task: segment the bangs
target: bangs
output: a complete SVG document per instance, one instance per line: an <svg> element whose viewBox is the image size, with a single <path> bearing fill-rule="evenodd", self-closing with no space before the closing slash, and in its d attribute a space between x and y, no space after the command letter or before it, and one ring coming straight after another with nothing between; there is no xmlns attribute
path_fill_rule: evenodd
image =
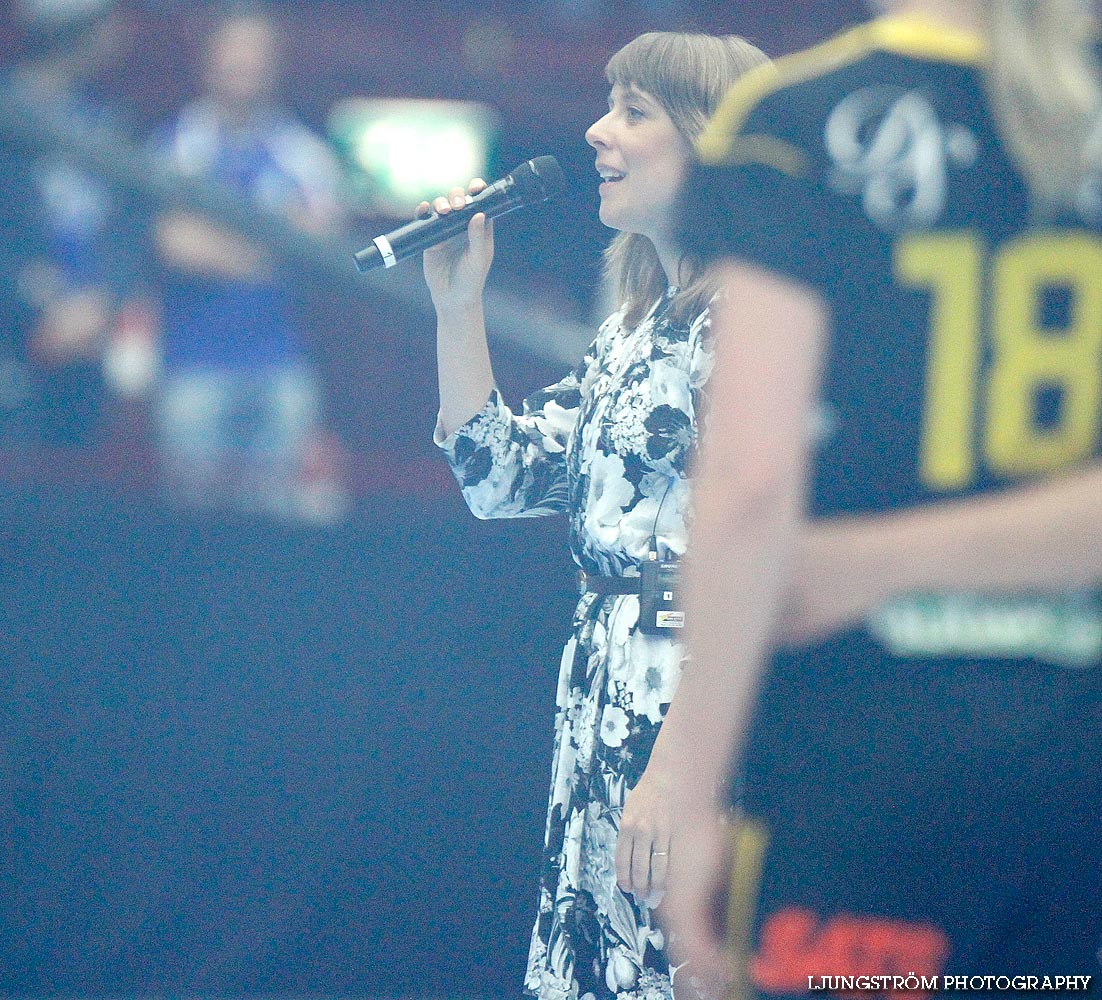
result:
<svg viewBox="0 0 1102 1000"><path fill-rule="evenodd" d="M684 36L653 32L638 36L612 56L606 67L606 77L610 85L633 86L658 99L668 113L675 117L675 111L685 107L702 105L703 94L692 83L700 80L702 74L698 68L693 66Z"/></svg>
<svg viewBox="0 0 1102 1000"><path fill-rule="evenodd" d="M737 36L718 37L709 35L668 32L650 32L638 36L613 55L606 66L605 74L610 85L633 86L657 99L682 134L692 142L698 135L705 121L713 114L726 91L746 70L768 60L760 50Z"/></svg>

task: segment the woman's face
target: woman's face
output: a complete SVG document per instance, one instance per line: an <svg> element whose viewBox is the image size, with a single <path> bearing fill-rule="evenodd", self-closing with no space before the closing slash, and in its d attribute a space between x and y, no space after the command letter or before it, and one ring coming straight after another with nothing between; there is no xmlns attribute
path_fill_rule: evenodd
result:
<svg viewBox="0 0 1102 1000"><path fill-rule="evenodd" d="M636 87L617 84L611 89L608 112L587 130L585 139L596 151L596 167L602 178L600 185L600 219L607 226L622 231L647 236L657 243L665 241L672 229L672 211L690 160L690 151L687 143L657 99Z"/></svg>

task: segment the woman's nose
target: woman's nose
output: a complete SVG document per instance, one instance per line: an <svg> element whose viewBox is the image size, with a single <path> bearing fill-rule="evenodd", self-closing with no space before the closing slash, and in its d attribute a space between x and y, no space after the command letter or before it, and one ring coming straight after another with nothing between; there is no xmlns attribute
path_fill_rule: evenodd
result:
<svg viewBox="0 0 1102 1000"><path fill-rule="evenodd" d="M608 116L606 115L594 122L587 130L585 134L585 139L588 144L594 148L607 145L606 132L604 126Z"/></svg>

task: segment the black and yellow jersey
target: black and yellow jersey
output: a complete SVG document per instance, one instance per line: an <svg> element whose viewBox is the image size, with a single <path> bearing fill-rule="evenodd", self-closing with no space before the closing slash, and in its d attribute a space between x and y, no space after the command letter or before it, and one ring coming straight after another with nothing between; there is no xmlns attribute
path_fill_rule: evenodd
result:
<svg viewBox="0 0 1102 1000"><path fill-rule="evenodd" d="M686 187L685 245L708 255L732 255L780 272L816 288L831 309L833 329L825 375L813 504L817 513L888 509L949 495L967 494L1059 469L1098 454L1102 445L1102 218L1098 183L1085 185L1078 213L1042 227L1032 223L1026 186L1001 141L982 86L984 50L978 37L947 32L916 19L885 18L754 71L736 85L698 142L703 162Z"/></svg>
<svg viewBox="0 0 1102 1000"><path fill-rule="evenodd" d="M681 224L685 249L734 258L814 290L830 310L809 504L816 515L898 510L992 492L1096 458L1102 448L1102 250L1097 177L1066 217L1042 223L1032 214L1026 186L1000 139L984 90L983 48L974 37L946 33L920 21L875 21L805 53L753 71L736 85L699 143L706 164L690 173ZM850 629L776 648L762 673L732 797L756 850L733 855L728 948L743 972L740 994L770 1000L810 996L832 985L816 978L819 964L840 972L834 988L889 970L948 988L978 966L996 971L1030 964L1098 968L1100 827L1091 821L1102 795L1097 736L1102 719L1102 603L1094 592L998 592L945 591L897 594ZM748 336L724 310L723 337ZM718 370L707 405L724 407ZM745 669L746 657L731 653L730 675ZM875 568L890 582L895 568L887 560Z"/></svg>

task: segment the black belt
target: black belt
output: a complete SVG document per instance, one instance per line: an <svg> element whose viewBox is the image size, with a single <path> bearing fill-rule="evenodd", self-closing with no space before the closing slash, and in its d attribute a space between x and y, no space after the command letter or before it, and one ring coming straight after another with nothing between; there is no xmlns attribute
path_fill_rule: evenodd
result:
<svg viewBox="0 0 1102 1000"><path fill-rule="evenodd" d="M641 578L637 576L624 577L620 576L601 576L589 574L579 568L576 575L579 594L594 593L603 595L612 594L639 594L641 590Z"/></svg>

